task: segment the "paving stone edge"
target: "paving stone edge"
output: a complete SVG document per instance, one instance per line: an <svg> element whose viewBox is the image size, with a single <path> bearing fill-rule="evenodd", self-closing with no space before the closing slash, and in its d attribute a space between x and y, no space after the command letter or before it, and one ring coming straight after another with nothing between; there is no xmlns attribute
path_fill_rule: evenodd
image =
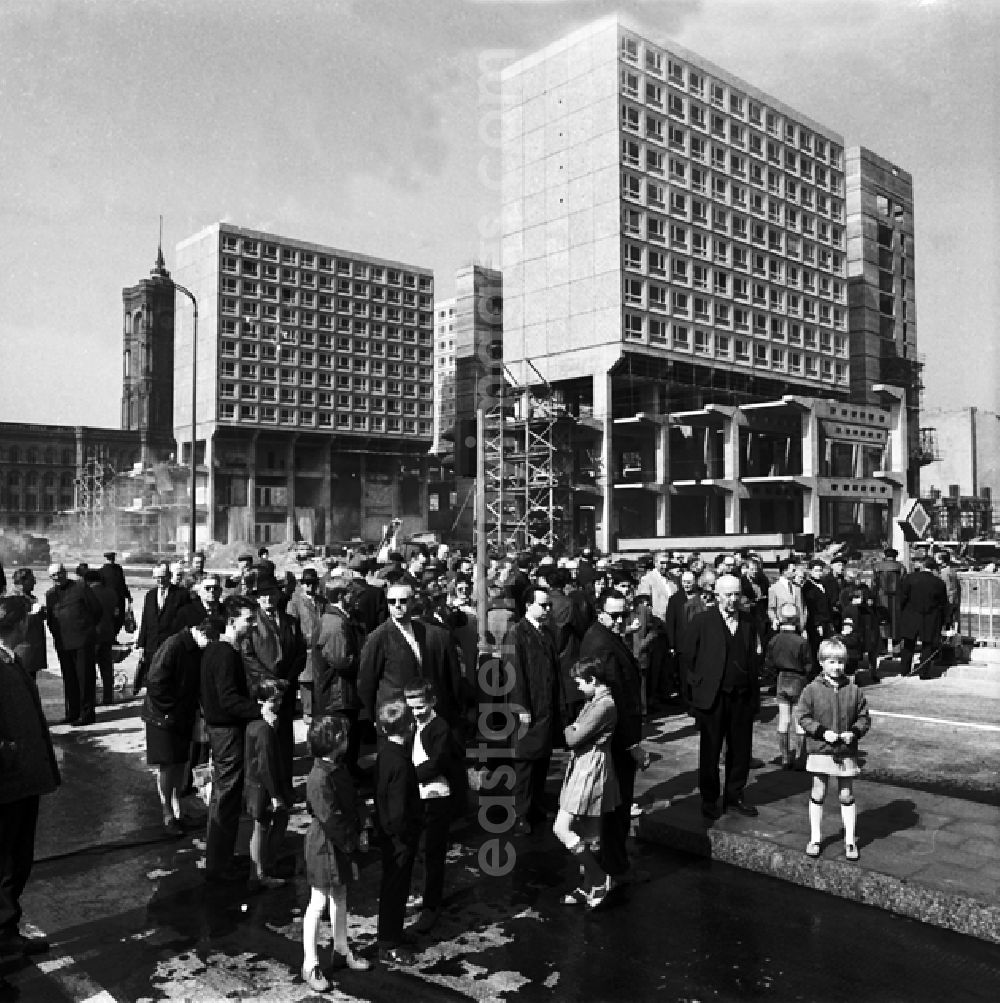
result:
<svg viewBox="0 0 1000 1003"><path fill-rule="evenodd" d="M950 894L866 868L856 863L809 859L801 852L788 850L765 839L708 826L702 831L671 823L653 814L639 818L636 830L638 839L744 868L805 887L824 892L969 936L1000 944L1000 908L971 896Z"/></svg>

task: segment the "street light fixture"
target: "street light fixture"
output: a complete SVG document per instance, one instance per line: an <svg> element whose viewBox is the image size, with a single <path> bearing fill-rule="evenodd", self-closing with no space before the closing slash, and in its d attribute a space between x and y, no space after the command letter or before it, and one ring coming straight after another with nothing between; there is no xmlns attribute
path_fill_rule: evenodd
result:
<svg viewBox="0 0 1000 1003"><path fill-rule="evenodd" d="M196 382L197 366L198 312L197 299L189 289L175 282L175 289L188 297L191 301L193 309L192 379L191 406L191 420L190 467L190 526L188 559L192 563L196 545L197 506L196 499L196 418L197 386Z"/></svg>

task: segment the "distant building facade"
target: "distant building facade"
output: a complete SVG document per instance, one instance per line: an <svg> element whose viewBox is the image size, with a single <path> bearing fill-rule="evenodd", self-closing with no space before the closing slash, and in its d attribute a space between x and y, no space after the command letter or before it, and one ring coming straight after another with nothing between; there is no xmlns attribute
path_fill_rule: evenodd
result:
<svg viewBox="0 0 1000 1003"><path fill-rule="evenodd" d="M175 279L194 293L199 305L196 406L199 540L274 542L303 538L322 543L356 538L378 539L389 518L401 518L405 532L423 527L427 517L426 458L433 437L434 280L429 269L218 222L179 244L176 251ZM183 464L190 450L193 337L190 304L178 297L175 316L174 429Z"/></svg>

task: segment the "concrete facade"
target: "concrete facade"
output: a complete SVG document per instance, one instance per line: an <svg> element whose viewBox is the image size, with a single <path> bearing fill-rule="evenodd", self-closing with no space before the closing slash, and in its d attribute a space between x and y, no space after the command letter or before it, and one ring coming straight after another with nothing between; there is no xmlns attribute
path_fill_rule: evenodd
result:
<svg viewBox="0 0 1000 1003"><path fill-rule="evenodd" d="M177 246L176 280L194 293L199 305L195 412L198 468L199 540L271 542L303 538L322 543L354 538L379 539L384 522L401 517L406 532L426 522L426 454L432 439L433 357L433 274L424 268L218 222ZM191 303L178 296L175 323L175 433L184 463L190 450L193 335Z"/></svg>
<svg viewBox="0 0 1000 1003"><path fill-rule="evenodd" d="M572 536L607 549L621 538L784 531L850 536L876 543L891 535L908 451L897 436L911 425L882 369L870 380L858 405L848 405L852 387L847 263L849 218L843 136L670 41L652 40L619 16L585 26L502 72L504 362L525 385L542 383L564 413L584 425L576 467L594 473L596 483L574 507ZM818 431L822 408L849 406L847 438ZM912 317L912 281L898 289L899 316ZM879 455L866 455L865 429L882 427ZM912 197L908 207L910 245L900 251L912 272ZM798 412L814 415L812 434Z"/></svg>

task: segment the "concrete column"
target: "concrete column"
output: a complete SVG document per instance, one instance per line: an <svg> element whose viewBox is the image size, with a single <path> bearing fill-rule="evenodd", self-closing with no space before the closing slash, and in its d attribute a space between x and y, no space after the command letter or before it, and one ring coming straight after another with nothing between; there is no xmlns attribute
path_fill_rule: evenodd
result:
<svg viewBox="0 0 1000 1003"><path fill-rule="evenodd" d="M598 486L602 493L602 499L598 510L600 514L596 528L596 545L601 551L609 552L612 536L613 489L614 475L612 460L613 423L612 404L612 379L610 373L605 370L595 373L593 380L593 405L594 417L602 423L601 458L601 466L598 479Z"/></svg>
<svg viewBox="0 0 1000 1003"><path fill-rule="evenodd" d="M657 499L657 519L656 530L658 536L667 536L671 533L670 514L670 423L667 415L662 415L662 423L656 427L656 478L660 489Z"/></svg>
<svg viewBox="0 0 1000 1003"><path fill-rule="evenodd" d="M286 533L285 542L294 542L296 525L295 514L295 448L299 437L297 432L289 437L286 449Z"/></svg>
<svg viewBox="0 0 1000 1003"><path fill-rule="evenodd" d="M809 408L801 413L801 438L803 498L803 533L820 534L820 503L818 487L818 478L820 474L819 437L819 420L816 411L816 402L811 400Z"/></svg>
<svg viewBox="0 0 1000 1003"><path fill-rule="evenodd" d="M726 496L725 509L724 532L728 534L738 534L742 532L740 482L740 429L747 423L740 409L736 409L731 416L725 418L723 426L723 461L724 479L729 489Z"/></svg>
<svg viewBox="0 0 1000 1003"><path fill-rule="evenodd" d="M260 431L254 431L250 437L250 443L247 476L247 535L250 543L255 543L256 509L256 475L258 467L258 458L257 453Z"/></svg>
<svg viewBox="0 0 1000 1003"><path fill-rule="evenodd" d="M365 530L367 515L367 503L365 486L367 477L366 462L366 453L360 453L359 458L358 476L360 483L360 505L359 503L360 536L365 537Z"/></svg>
<svg viewBox="0 0 1000 1003"><path fill-rule="evenodd" d="M216 479L214 457L214 448L215 434L210 427L206 430L205 451L205 461L206 469L204 494L206 510L206 523L205 528L206 538L197 545L203 546L216 539L215 530L215 503Z"/></svg>
<svg viewBox="0 0 1000 1003"><path fill-rule="evenodd" d="M320 496L323 501L324 517L324 523L321 528L317 522L314 534L314 543L326 543L331 538L332 520L332 463L331 450L328 444L325 452L322 467L322 483Z"/></svg>

